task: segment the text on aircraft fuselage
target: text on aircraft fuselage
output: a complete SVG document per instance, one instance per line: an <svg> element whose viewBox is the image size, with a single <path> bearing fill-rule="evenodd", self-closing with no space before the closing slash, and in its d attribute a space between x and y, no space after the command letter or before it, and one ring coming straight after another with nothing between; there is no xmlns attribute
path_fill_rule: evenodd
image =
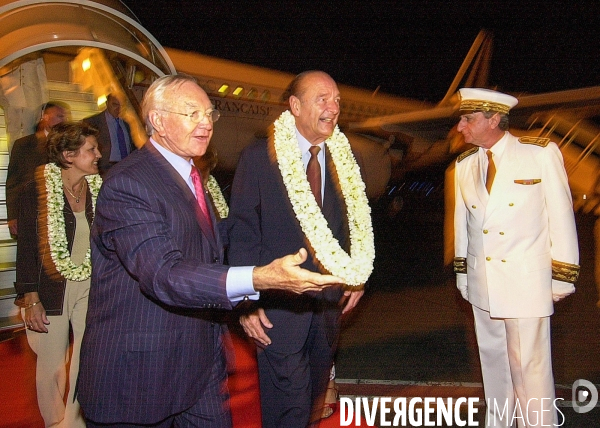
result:
<svg viewBox="0 0 600 428"><path fill-rule="evenodd" d="M236 114L240 114L250 116L259 116L262 118L271 116L274 112L272 106L262 104L246 102L225 100L220 99L210 98L215 108L223 114L231 113Z"/></svg>

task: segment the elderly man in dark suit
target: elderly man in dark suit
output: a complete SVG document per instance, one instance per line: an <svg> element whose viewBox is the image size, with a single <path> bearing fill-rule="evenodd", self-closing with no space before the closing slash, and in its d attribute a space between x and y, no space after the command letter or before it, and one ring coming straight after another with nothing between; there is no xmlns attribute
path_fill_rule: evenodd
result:
<svg viewBox="0 0 600 428"><path fill-rule="evenodd" d="M242 153L236 172L231 195L229 260L232 265L263 264L303 247L309 248L311 256L304 266L313 271L327 271L343 278L346 284L361 285L366 281L372 269L374 253L370 213L362 179L347 139L336 126L340 110L340 93L334 80L324 72L310 71L298 75L291 84L286 95L290 110L283 113L275 123L272 137L249 146ZM339 286L329 288L319 295L296 296L280 291L263 293L257 303L240 319L244 329L262 348L258 353L263 427L303 427L320 418L339 331L342 306L346 312L354 307L363 294L362 288L344 290ZM349 300L343 304L343 295Z"/></svg>
<svg viewBox="0 0 600 428"><path fill-rule="evenodd" d="M109 170L112 165L128 156L135 149L135 145L133 144L129 124L120 118L122 105L122 102L118 96L114 94L108 94L106 101L106 110L82 120L99 130L98 142L101 150L102 157L99 164L100 172L103 176Z"/></svg>
<svg viewBox="0 0 600 428"><path fill-rule="evenodd" d="M190 76L176 75L159 78L149 88L143 101L143 112L151 138L144 146L111 169L99 194L91 244L93 269L86 331L82 345L78 397L89 427L104 426L185 427L231 427L226 384L226 371L222 337L223 331L215 316L218 311L230 309L235 302L258 297L258 293L269 288L280 288L297 293L322 290L323 286L341 282L340 278L313 273L298 267L307 257L306 250L275 260L266 266L230 268L222 265L223 249L214 216L191 158L203 155L213 133L213 123L219 116L206 94Z"/></svg>

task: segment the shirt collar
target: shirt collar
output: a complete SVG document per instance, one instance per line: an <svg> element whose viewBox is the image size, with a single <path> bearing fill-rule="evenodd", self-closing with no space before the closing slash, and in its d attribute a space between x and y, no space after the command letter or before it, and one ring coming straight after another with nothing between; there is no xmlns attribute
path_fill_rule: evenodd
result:
<svg viewBox="0 0 600 428"><path fill-rule="evenodd" d="M159 144L154 140L150 137L150 141L153 145L159 152L173 167L182 177L188 183L190 175L192 166L192 160L188 161L180 156L175 154L169 150Z"/></svg>
<svg viewBox="0 0 600 428"><path fill-rule="evenodd" d="M304 137L302 135L298 130L296 127L296 135L300 150L302 154L303 155L309 151L309 150L313 145ZM324 141L316 145L321 148L321 152L318 153L322 152L324 148L325 143Z"/></svg>
<svg viewBox="0 0 600 428"><path fill-rule="evenodd" d="M111 114L107 111L109 110L105 110L104 112L107 119L108 118L112 119L112 122L117 122L118 124L118 118L116 118Z"/></svg>
<svg viewBox="0 0 600 428"><path fill-rule="evenodd" d="M505 131L505 135L488 150L492 151L495 157L500 158L502 155L505 149L506 145L508 132Z"/></svg>
<svg viewBox="0 0 600 428"><path fill-rule="evenodd" d="M490 150L493 154L494 158L494 162L497 168L498 168L507 144L508 138L508 132L506 131L503 137L497 142L489 149L481 148L480 152L480 161L487 165L487 151Z"/></svg>

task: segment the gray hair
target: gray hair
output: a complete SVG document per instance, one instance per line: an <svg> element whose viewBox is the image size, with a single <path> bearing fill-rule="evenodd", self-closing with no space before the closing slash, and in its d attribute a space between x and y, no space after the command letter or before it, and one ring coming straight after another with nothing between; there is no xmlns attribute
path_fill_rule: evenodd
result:
<svg viewBox="0 0 600 428"><path fill-rule="evenodd" d="M500 120L498 126L499 129L503 131L508 131L509 129L509 118L507 114L499 113L501 112L491 111L482 111L482 113L487 120L496 114L498 114L500 118Z"/></svg>
<svg viewBox="0 0 600 428"><path fill-rule="evenodd" d="M149 114L151 110L162 109L164 108L165 96L165 92L179 87L188 81L197 84L196 78L186 74L176 74L161 77L154 81L147 90L142 101L142 115L145 121L147 134L152 136L154 129L149 119Z"/></svg>

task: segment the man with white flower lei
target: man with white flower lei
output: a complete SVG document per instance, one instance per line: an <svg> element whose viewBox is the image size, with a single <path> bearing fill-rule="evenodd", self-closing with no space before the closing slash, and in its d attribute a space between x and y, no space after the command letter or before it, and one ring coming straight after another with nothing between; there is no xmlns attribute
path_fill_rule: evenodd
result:
<svg viewBox="0 0 600 428"><path fill-rule="evenodd" d="M242 152L233 183L230 212L230 246L229 259L232 266L267 262L293 249L309 248L310 257L303 266L310 270L331 273L344 279L348 287L331 287L318 295L296 297L288 293L263 292L257 304L248 302L249 308L239 319L245 331L261 349L258 354L263 427L304 427L319 419L339 332L341 314L353 309L363 294L362 286L372 271L374 255L373 237L370 214L363 181L347 140L336 126L340 111L340 95L336 82L322 71L308 71L297 76L285 93L291 109L283 113L275 123L272 138L252 144ZM309 148L320 146L317 156L321 171L322 209L311 191L305 171L310 157Z"/></svg>

